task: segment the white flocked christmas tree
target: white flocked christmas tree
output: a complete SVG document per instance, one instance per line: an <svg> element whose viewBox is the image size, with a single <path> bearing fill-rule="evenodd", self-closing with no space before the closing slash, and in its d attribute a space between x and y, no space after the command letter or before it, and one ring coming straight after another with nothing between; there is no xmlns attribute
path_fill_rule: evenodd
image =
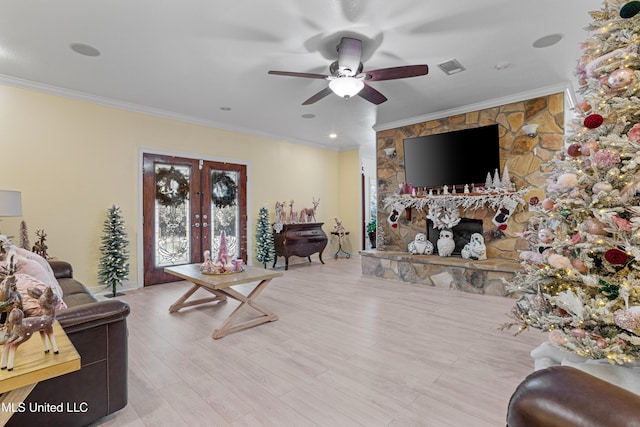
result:
<svg viewBox="0 0 640 427"><path fill-rule="evenodd" d="M271 226L269 222L269 215L267 207L262 207L259 211L259 215L257 223L256 236L256 258L258 262L262 263L266 269L267 264L275 259L275 252L273 235Z"/></svg>
<svg viewBox="0 0 640 427"><path fill-rule="evenodd" d="M104 222L100 250L102 255L99 264L98 277L99 283L111 289L111 297L117 296L117 286L122 284L122 282L128 278L129 270L129 259L127 234L119 206L114 205L107 210L107 217Z"/></svg>
<svg viewBox="0 0 640 427"><path fill-rule="evenodd" d="M584 358L607 360L611 365L640 363L640 98L640 2L612 1L604 2L601 10L590 12L592 19L577 67L579 86L574 124L566 132L566 150L550 161L544 169L547 174L546 195L549 200L534 218L537 228L550 228L556 233L553 242L543 249L544 257L524 263L526 273L516 276L509 288L520 295L511 314L513 320L505 326L517 327L518 331L533 328L548 332L549 344L555 348Z"/></svg>

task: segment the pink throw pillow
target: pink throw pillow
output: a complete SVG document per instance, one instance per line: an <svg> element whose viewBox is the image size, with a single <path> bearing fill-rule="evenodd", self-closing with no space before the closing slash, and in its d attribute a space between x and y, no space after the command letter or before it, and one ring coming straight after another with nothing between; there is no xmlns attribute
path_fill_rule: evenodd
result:
<svg viewBox="0 0 640 427"><path fill-rule="evenodd" d="M14 246L8 251L4 264L7 266L12 256L14 261L18 266L17 273L26 274L43 283L48 286L51 286L54 293L55 293L61 301L64 293L59 285L54 273L47 261L42 257L36 254L18 247Z"/></svg>
<svg viewBox="0 0 640 427"><path fill-rule="evenodd" d="M17 273L15 274L16 280L16 285L19 292L21 293L23 305L23 311L26 317L42 316L43 312L41 307L38 302L38 300L28 294L28 289L33 287L44 290L48 285L27 274ZM61 298L56 308L56 312L68 308Z"/></svg>

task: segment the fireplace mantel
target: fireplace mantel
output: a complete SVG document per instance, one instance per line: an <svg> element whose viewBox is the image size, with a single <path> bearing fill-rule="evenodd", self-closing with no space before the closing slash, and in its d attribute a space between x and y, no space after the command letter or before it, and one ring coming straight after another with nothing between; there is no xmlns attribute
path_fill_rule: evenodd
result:
<svg viewBox="0 0 640 427"><path fill-rule="evenodd" d="M405 209L409 208L424 209L433 206L445 206L450 208L477 209L483 207L489 207L495 210L499 208L508 200L524 205L524 196L531 191L527 188L523 188L517 191L513 191L501 189L493 189L480 192L470 193L443 194L419 196L403 195L396 195L388 197L384 200L385 207L394 206L398 208Z"/></svg>

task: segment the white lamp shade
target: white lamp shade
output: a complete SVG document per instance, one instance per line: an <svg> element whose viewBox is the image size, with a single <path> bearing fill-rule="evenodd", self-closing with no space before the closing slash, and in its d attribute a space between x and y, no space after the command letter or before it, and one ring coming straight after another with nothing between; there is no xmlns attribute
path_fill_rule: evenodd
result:
<svg viewBox="0 0 640 427"><path fill-rule="evenodd" d="M364 86L364 82L362 80L352 77L339 77L330 81L329 86L332 91L336 94L341 97L349 98L356 95L360 92Z"/></svg>
<svg viewBox="0 0 640 427"><path fill-rule="evenodd" d="M0 216L5 217L22 216L21 192L17 191L4 190L0 190Z"/></svg>

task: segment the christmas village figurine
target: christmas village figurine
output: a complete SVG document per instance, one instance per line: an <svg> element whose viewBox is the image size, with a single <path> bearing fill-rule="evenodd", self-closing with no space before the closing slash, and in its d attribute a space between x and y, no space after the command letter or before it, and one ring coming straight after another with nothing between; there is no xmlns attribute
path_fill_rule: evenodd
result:
<svg viewBox="0 0 640 427"><path fill-rule="evenodd" d="M433 244L429 241L424 233L417 233L413 241L408 244L408 252L412 254L423 254L428 255L433 253L434 249Z"/></svg>
<svg viewBox="0 0 640 427"><path fill-rule="evenodd" d="M36 234L38 238L31 251L41 256L46 259L50 259L47 253L48 248L45 242L46 240L46 234L44 230L36 230Z"/></svg>
<svg viewBox="0 0 640 427"><path fill-rule="evenodd" d="M486 247L483 235L479 233L473 233L470 238L470 242L465 245L461 251L461 256L465 259L482 260L487 259L486 251Z"/></svg>
<svg viewBox="0 0 640 427"><path fill-rule="evenodd" d="M42 309L43 316L31 317L25 318L23 312L20 308L14 307L9 314L4 328L9 331L9 335L3 347L2 358L0 361L0 369L13 370L16 351L18 346L30 339L35 332L39 332L43 342L45 355L53 349L53 354L58 354L59 350L54 335L53 326L55 321L56 309L60 299L54 293L51 287L47 287L43 290L35 287L28 290L29 295L37 299Z"/></svg>
<svg viewBox="0 0 640 427"><path fill-rule="evenodd" d="M547 227L539 229L537 235L537 244L530 250L522 251L519 256L521 260L536 264L542 264L547 256L551 253L551 245L555 238L555 233L553 229Z"/></svg>
<svg viewBox="0 0 640 427"><path fill-rule="evenodd" d="M211 259L211 255L210 250L205 250L203 255L204 259L204 261L201 266L201 271L204 273L213 273L214 271L214 264L212 260Z"/></svg>
<svg viewBox="0 0 640 427"><path fill-rule="evenodd" d="M228 253L228 248L225 233L223 229L220 236L220 239L218 255L215 261L211 261L210 251L205 251L204 256L205 260L201 266L202 273L207 274L224 274L240 272L244 269L242 259L233 259Z"/></svg>

